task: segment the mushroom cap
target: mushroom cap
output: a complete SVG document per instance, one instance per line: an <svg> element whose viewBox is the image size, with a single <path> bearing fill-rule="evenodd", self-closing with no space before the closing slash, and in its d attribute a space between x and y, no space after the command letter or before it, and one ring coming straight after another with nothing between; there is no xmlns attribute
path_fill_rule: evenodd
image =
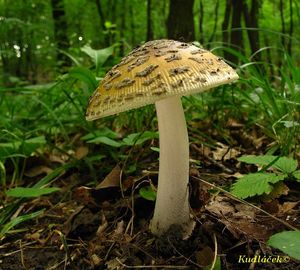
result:
<svg viewBox="0 0 300 270"><path fill-rule="evenodd" d="M107 73L89 100L86 115L86 120L93 120L150 104L154 103L159 100L172 96L177 96L188 95L201 92L217 86L231 82L238 79L237 73L227 64L222 59L208 51L187 43L171 40L161 40L150 41L135 49L125 57Z"/></svg>

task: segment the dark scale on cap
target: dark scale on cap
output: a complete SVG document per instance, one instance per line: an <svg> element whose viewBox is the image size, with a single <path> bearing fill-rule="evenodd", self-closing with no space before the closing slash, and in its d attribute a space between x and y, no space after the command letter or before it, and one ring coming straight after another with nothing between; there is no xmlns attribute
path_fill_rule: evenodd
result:
<svg viewBox="0 0 300 270"><path fill-rule="evenodd" d="M177 48L182 49L188 48L190 45L186 43L181 43L181 44L177 46Z"/></svg>
<svg viewBox="0 0 300 270"><path fill-rule="evenodd" d="M113 69L111 70L106 74L109 76L108 80L109 82L121 76L121 72L117 69Z"/></svg>
<svg viewBox="0 0 300 270"><path fill-rule="evenodd" d="M141 50L136 52L132 55L135 57L142 56L144 56L150 53L149 52L148 50Z"/></svg>
<svg viewBox="0 0 300 270"><path fill-rule="evenodd" d="M175 76L179 74L185 73L185 72L189 71L190 68L187 66L184 66L175 68L169 70L169 75L171 76Z"/></svg>
<svg viewBox="0 0 300 270"><path fill-rule="evenodd" d="M182 79L178 79L180 80L175 81L177 82L171 83L171 86L175 88L182 87L184 84L184 80Z"/></svg>
<svg viewBox="0 0 300 270"><path fill-rule="evenodd" d="M129 56L125 56L120 63L115 66L115 67L119 67L125 65L129 63L135 59L135 56L131 55L127 55Z"/></svg>
<svg viewBox="0 0 300 270"><path fill-rule="evenodd" d="M199 54L207 52L206 50L200 49L196 49L189 52L193 55L198 54Z"/></svg>
<svg viewBox="0 0 300 270"><path fill-rule="evenodd" d="M204 61L203 58L197 57L189 57L188 59L192 60L200 64L203 64Z"/></svg>
<svg viewBox="0 0 300 270"><path fill-rule="evenodd" d="M159 96L166 93L167 91L166 89L158 86L156 86L151 89L152 91L150 92L154 95Z"/></svg>
<svg viewBox="0 0 300 270"><path fill-rule="evenodd" d="M170 56L165 58L166 61L169 62L176 60L180 60L183 58L179 55L181 54L175 53L177 54L173 54Z"/></svg>
<svg viewBox="0 0 300 270"><path fill-rule="evenodd" d="M175 50L167 50L167 53L173 53L174 54L178 52L180 50L173 49Z"/></svg>
<svg viewBox="0 0 300 270"><path fill-rule="evenodd" d="M135 98L135 95L131 93L131 94L126 95L124 98L126 100L131 100Z"/></svg>
<svg viewBox="0 0 300 270"><path fill-rule="evenodd" d="M147 86L148 86L155 82L156 81L155 77L151 77L153 78L150 78L142 82L142 85Z"/></svg>
<svg viewBox="0 0 300 270"><path fill-rule="evenodd" d="M157 57L163 56L167 54L168 52L167 51L155 50L154 55Z"/></svg>
<svg viewBox="0 0 300 270"><path fill-rule="evenodd" d="M112 88L113 84L108 82L103 84L103 88L108 91L109 90Z"/></svg>
<svg viewBox="0 0 300 270"><path fill-rule="evenodd" d="M137 97L141 97L145 96L145 94L141 92L139 92L134 95Z"/></svg>
<svg viewBox="0 0 300 270"><path fill-rule="evenodd" d="M206 83L207 81L207 79L203 77L197 77L193 80L197 83L199 82L202 83Z"/></svg>
<svg viewBox="0 0 300 270"><path fill-rule="evenodd" d="M169 44L165 44L163 41L162 44L158 45L155 45L153 48L156 50L160 50L166 48L170 47L169 46Z"/></svg>
<svg viewBox="0 0 300 270"><path fill-rule="evenodd" d="M145 77L154 71L158 66L159 65L150 65L143 70L139 72L137 72L135 76L140 77Z"/></svg>
<svg viewBox="0 0 300 270"><path fill-rule="evenodd" d="M135 83L135 80L128 78L126 78L124 79L116 85L116 88L120 89L125 87L130 86Z"/></svg>
<svg viewBox="0 0 300 270"><path fill-rule="evenodd" d="M128 72L135 68L135 67L139 66L148 61L150 56L148 55L144 56L142 56L137 58L136 61L129 65L127 69L128 71Z"/></svg>
<svg viewBox="0 0 300 270"><path fill-rule="evenodd" d="M206 59L207 64L210 65L214 65L214 63L213 59Z"/></svg>

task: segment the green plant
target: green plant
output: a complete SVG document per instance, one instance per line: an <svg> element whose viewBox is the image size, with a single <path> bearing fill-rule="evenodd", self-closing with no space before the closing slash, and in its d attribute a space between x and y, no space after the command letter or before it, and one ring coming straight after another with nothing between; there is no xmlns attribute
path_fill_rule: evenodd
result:
<svg viewBox="0 0 300 270"><path fill-rule="evenodd" d="M238 197L243 199L248 197L252 197L257 195L268 194L273 190L275 184L286 179L295 179L300 181L300 170L296 170L298 165L297 161L291 158L268 155L261 156L249 155L238 158L239 161L244 162L250 164L256 164L262 166L261 170L258 172L249 174L242 177L237 180L233 185L231 189L232 194ZM273 169L273 171L268 171L268 169Z"/></svg>
<svg viewBox="0 0 300 270"><path fill-rule="evenodd" d="M300 231L285 231L278 233L271 236L267 243L271 246L278 249L292 257L297 259L300 260Z"/></svg>

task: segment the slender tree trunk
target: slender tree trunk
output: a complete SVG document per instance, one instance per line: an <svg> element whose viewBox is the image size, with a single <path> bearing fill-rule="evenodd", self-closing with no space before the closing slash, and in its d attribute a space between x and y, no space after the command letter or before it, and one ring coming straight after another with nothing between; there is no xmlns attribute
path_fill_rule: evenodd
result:
<svg viewBox="0 0 300 270"><path fill-rule="evenodd" d="M229 37L229 25L232 11L231 0L226 0L225 10L224 17L222 24L222 31L223 45L225 46L229 46L230 42ZM224 54L225 59L227 59L229 57L229 53L225 51Z"/></svg>
<svg viewBox="0 0 300 270"><path fill-rule="evenodd" d="M200 39L200 43L203 44L204 42L204 38L203 25L204 13L203 0L200 0L199 15L199 27Z"/></svg>
<svg viewBox="0 0 300 270"><path fill-rule="evenodd" d="M97 11L99 16L100 22L100 26L103 32L107 30L105 24L106 19L104 15L102 7L101 0L95 0L96 5L97 7ZM109 39L108 34L104 34L104 42L105 46L109 46Z"/></svg>
<svg viewBox="0 0 300 270"><path fill-rule="evenodd" d="M57 45L58 52L57 55L58 65L59 67L64 66L70 66L71 62L69 58L63 53L63 51L67 51L69 47L69 39L67 33L67 24L65 12L64 8L64 4L62 0L51 0L52 8L52 14L54 22L54 34Z"/></svg>
<svg viewBox="0 0 300 270"><path fill-rule="evenodd" d="M182 40L189 41L193 41L195 38L194 26L193 15L193 8L194 0L171 0L170 2L169 13L167 21L167 25L168 37L172 39Z"/></svg>
<svg viewBox="0 0 300 270"><path fill-rule="evenodd" d="M214 25L213 30L210 37L208 42L211 43L213 40L215 36L218 22L218 18L219 4L219 0L217 0L216 3L214 13L215 16L214 21Z"/></svg>
<svg viewBox="0 0 300 270"><path fill-rule="evenodd" d="M125 48L124 49L125 41L125 37L126 19L126 14L127 6L126 8L127 1L125 0L123 0L121 6L122 10L121 17L120 34L121 45L120 48L120 55L123 56L124 56L124 52Z"/></svg>
<svg viewBox="0 0 300 270"><path fill-rule="evenodd" d="M288 45L287 47L289 55L292 56L292 39L294 26L293 19L293 5L292 0L289 0L290 15L290 19L289 36Z"/></svg>
<svg viewBox="0 0 300 270"><path fill-rule="evenodd" d="M246 27L249 28L247 31L248 36L250 44L251 52L253 54L258 51L260 47L259 44L259 38L258 23L259 11L260 5L259 0L252 0L250 13L246 1L243 1L243 12L245 20ZM259 61L261 60L261 54L256 54L254 58L254 60Z"/></svg>
<svg viewBox="0 0 300 270"><path fill-rule="evenodd" d="M131 45L135 45L136 41L135 43L135 27L134 18L133 5L130 1L129 11L130 17L130 23L131 39Z"/></svg>
<svg viewBox="0 0 300 270"><path fill-rule="evenodd" d="M152 40L153 40L153 36L152 21L151 11L152 7L152 0L147 0L147 35L146 39L147 41Z"/></svg>
<svg viewBox="0 0 300 270"><path fill-rule="evenodd" d="M280 8L280 14L281 22L282 34L285 34L286 32L285 26L284 13L284 7L283 0L280 0L279 5L280 5L279 10ZM285 38L286 37L282 36L281 41L283 47L285 47Z"/></svg>
<svg viewBox="0 0 300 270"><path fill-rule="evenodd" d="M230 44L232 48L241 52L242 51L243 43L243 38L241 28L241 17L242 13L243 3L241 0L232 0L232 16L231 29L231 33ZM234 55L230 54L228 59L232 62L237 64L238 62L238 57Z"/></svg>

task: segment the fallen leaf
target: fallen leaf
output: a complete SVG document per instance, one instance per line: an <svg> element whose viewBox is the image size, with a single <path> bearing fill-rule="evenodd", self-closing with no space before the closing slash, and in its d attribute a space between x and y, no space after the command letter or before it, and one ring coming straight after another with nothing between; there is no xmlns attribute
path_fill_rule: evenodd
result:
<svg viewBox="0 0 300 270"><path fill-rule="evenodd" d="M214 160L222 160L224 161L229 159L236 158L239 154L240 156L240 152L237 150L221 143L219 141L217 144L217 149L212 152Z"/></svg>
<svg viewBox="0 0 300 270"><path fill-rule="evenodd" d="M97 185L96 189L101 189L111 187L119 187L120 185L120 183L121 169L119 165L116 165L112 170L99 185Z"/></svg>
<svg viewBox="0 0 300 270"><path fill-rule="evenodd" d="M82 146L78 147L75 151L75 155L74 153L75 158L79 160L83 158L88 155L89 149L88 151L88 147L84 146Z"/></svg>
<svg viewBox="0 0 300 270"><path fill-rule="evenodd" d="M210 265L213 261L214 257L214 251L209 247L207 246L202 249L203 250L197 251L196 252L196 258L197 264L201 265L202 266L206 266Z"/></svg>
<svg viewBox="0 0 300 270"><path fill-rule="evenodd" d="M53 170L50 168L46 166L42 165L38 166L37 166L30 169L24 173L26 176L31 177L35 177L45 173L46 174L48 174L52 172Z"/></svg>

